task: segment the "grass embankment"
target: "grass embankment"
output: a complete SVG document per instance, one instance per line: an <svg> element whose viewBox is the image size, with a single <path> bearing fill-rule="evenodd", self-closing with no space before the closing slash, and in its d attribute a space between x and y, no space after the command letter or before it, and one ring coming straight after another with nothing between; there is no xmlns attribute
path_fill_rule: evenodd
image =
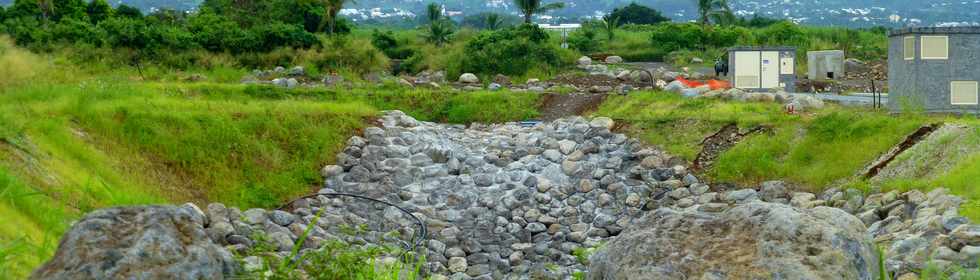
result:
<svg viewBox="0 0 980 280"><path fill-rule="evenodd" d="M980 193L976 179L980 172L980 149L961 151L947 169L932 170L930 176L922 177L916 174L891 179L885 182L869 182L856 176L864 167L903 140L909 134L925 124L940 122L966 125L974 132L958 142L975 145L980 137L980 124L968 117L962 118L933 117L914 114L895 116L865 108L845 108L831 105L822 110L802 115L789 115L784 113L780 105L772 103L753 103L685 98L669 93L644 92L631 94L627 97L610 97L595 114L627 121L630 125L630 132L650 144L659 146L671 153L690 161L696 157L702 140L727 124L735 124L744 129L759 125L773 127L770 133L752 135L719 156L714 165L704 173L713 181L752 185L768 180L786 180L812 191L819 191L830 186L891 189L925 189L944 187L970 200L963 208L964 214L975 220L980 220Z"/></svg>
<svg viewBox="0 0 980 280"><path fill-rule="evenodd" d="M1 51L0 68L11 73L29 73L0 78L0 165L0 214L4 221L0 226L0 275L23 278L53 253L58 240L71 221L94 209L113 206L154 203L221 202L242 208L278 206L281 202L313 190L320 184L318 168L331 162L349 137L367 125L379 110L400 109L422 120L458 122L517 120L536 116L537 95L505 93L410 90L392 86L351 90L339 89L305 89L289 91L272 87L218 84L147 83L131 81L134 73L112 73L96 76L71 77L64 66L26 52Z"/></svg>
<svg viewBox="0 0 980 280"><path fill-rule="evenodd" d="M976 191L980 184L980 136L980 123L976 120L961 119L955 121L953 125L946 127L935 132L929 137L900 155L878 176L871 180L872 184L878 184L890 189L906 190L911 189L918 189L926 191L939 187L949 188L952 193L960 194L968 200L967 205L961 208L964 215L974 218L980 217L980 191Z"/></svg>

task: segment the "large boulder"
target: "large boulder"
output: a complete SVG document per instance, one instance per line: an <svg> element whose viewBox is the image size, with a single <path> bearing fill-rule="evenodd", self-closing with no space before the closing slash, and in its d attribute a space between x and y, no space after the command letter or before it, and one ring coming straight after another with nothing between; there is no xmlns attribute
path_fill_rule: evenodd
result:
<svg viewBox="0 0 980 280"><path fill-rule="evenodd" d="M865 234L865 227L859 219L839 209L824 207L803 210L784 205L757 201L736 206L719 214L689 211L681 212L667 208L662 208L648 214L634 223L591 257L590 279L875 279L876 259L869 236Z"/></svg>
<svg viewBox="0 0 980 280"><path fill-rule="evenodd" d="M588 66L592 64L592 59L586 56L581 56L577 61L577 65L581 67Z"/></svg>
<svg viewBox="0 0 980 280"><path fill-rule="evenodd" d="M64 236L54 257L34 272L31 279L223 279L231 277L237 271L237 264L227 250L213 243L204 230L205 216L195 207L154 206L100 209L90 213L77 222Z"/></svg>
<svg viewBox="0 0 980 280"><path fill-rule="evenodd" d="M605 59L605 61L606 63L611 64L616 64L623 63L624 61L622 57L618 56L610 56Z"/></svg>

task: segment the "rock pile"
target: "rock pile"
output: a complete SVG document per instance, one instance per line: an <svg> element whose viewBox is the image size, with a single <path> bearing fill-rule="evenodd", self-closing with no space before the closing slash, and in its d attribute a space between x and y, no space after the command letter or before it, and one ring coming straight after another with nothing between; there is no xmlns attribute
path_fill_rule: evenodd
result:
<svg viewBox="0 0 980 280"><path fill-rule="evenodd" d="M674 81L666 85L665 90L670 92L679 93L686 97L693 98L707 98L714 99L735 100L747 102L776 102L782 104L788 112L804 112L823 108L826 104L821 100L812 96L797 94L789 94L781 91L769 92L750 92L735 88L712 90L707 86L703 86L695 88L688 88L678 81Z"/></svg>
<svg viewBox="0 0 980 280"><path fill-rule="evenodd" d="M609 118L586 119L579 117L526 127L515 124L461 126L421 122L395 110L379 119L380 126L365 129L363 136L352 137L334 165L323 167L324 187L316 196L299 199L281 210L249 209L245 211L215 203L202 210L190 204L180 207L113 208L93 212L77 223L65 236L54 259L34 273L36 278L71 279L128 278L136 273L153 278L219 279L238 271L228 252L246 253L261 241L271 243L278 257L287 258L305 231L310 236L302 242L301 255L337 239L356 246L374 244L410 246L423 235L414 221L419 218L429 231L420 251L427 257L423 269L435 279L569 279L576 273L590 271L592 279L653 279L692 276L704 279L766 278L770 274L792 279L876 279L877 261L870 244L881 244L887 251L885 265L896 276L914 275L930 260L937 265L976 268L980 254L980 226L970 224L956 212L962 200L939 189L925 194L919 191L866 194L853 189L831 189L819 194L792 191L792 187L774 180L749 189L730 189L725 185L707 185L688 172L682 162L658 150L644 148L635 140L609 130L615 125ZM250 272L263 266L258 256L245 256L243 269ZM593 249L608 241L586 266L578 252ZM385 201L398 207L333 194L349 193ZM355 235L344 234L346 229L357 226L366 230Z"/></svg>
<svg viewBox="0 0 980 280"><path fill-rule="evenodd" d="M428 246L428 267L431 273L463 278L500 279L532 273L553 273L563 278L584 268L572 254L577 248L595 246L599 241L618 234L647 208L649 199L664 180L681 186L687 173L683 167L668 166L670 159L660 151L640 149L637 142L623 135L610 132L613 122L602 117L589 122L582 118L567 119L527 129L514 124L464 127L419 122L399 112L391 112L381 119L382 127L365 129L364 137L352 137L347 149L337 157L339 165L325 167L326 191L363 194L398 203L425 220L432 234ZM363 219L380 220L391 218L391 224L409 224L403 217L387 217L379 210ZM545 271L544 264L558 264L561 268L556 271Z"/></svg>

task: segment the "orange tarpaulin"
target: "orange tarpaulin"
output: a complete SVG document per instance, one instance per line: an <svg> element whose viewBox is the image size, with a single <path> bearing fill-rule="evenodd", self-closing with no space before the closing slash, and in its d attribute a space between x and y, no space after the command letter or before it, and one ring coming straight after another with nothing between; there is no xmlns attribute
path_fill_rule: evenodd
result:
<svg viewBox="0 0 980 280"><path fill-rule="evenodd" d="M708 85L711 90L726 89L731 88L731 84L729 82L720 80L709 80L705 83L696 81L688 80L682 77L677 77L676 80L679 81L689 88L696 88L701 86Z"/></svg>

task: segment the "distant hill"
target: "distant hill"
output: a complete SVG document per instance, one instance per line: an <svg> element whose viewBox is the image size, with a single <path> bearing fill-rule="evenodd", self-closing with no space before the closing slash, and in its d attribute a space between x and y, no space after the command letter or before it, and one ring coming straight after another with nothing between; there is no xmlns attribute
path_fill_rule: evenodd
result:
<svg viewBox="0 0 980 280"><path fill-rule="evenodd" d="M733 8L739 15L748 16L756 14L768 17L789 19L802 23L818 25L835 25L861 27L881 25L895 27L910 25L924 26L941 25L980 25L980 0L932 0L926 1L890 0L731 0ZM688 21L696 18L695 0L565 0L566 8L552 13L538 20L542 22L574 21L582 18L600 16L615 8L634 2L655 8L677 21ZM342 13L357 21L411 18L423 10L430 1L420 0L360 0ZM443 3L448 14L456 17L488 11L516 14L511 0L436 0L435 3ZM181 10L193 10L202 0L110 0L114 4L124 3L148 11L160 8L171 8ZM0 4L9 4L14 0L0 0Z"/></svg>

